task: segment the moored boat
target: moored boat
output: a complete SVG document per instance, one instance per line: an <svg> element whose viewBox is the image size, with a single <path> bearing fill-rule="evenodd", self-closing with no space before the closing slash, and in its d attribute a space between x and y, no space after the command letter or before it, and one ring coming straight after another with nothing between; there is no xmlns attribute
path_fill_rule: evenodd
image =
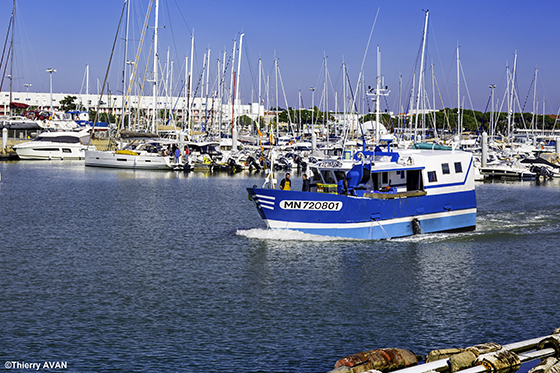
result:
<svg viewBox="0 0 560 373"><path fill-rule="evenodd" d="M289 229L311 234L362 239L387 239L421 233L452 232L474 230L476 225L476 200L472 154L463 151L407 150L393 150L388 147L387 152L377 148L375 152L363 151L357 153L351 161L324 162L310 166L313 177L310 192L280 190L264 187L274 185L272 175L262 188L255 187L247 188L250 197L267 226L272 229Z"/></svg>
<svg viewBox="0 0 560 373"><path fill-rule="evenodd" d="M185 165L181 162L177 163L172 163L173 154L169 151L174 143L167 140L163 140L153 134L128 131L121 131L121 139L125 139L129 142L120 149L103 151L86 151L85 156L85 165L89 166L113 168L138 169L151 170L172 170L178 168L182 169Z"/></svg>
<svg viewBox="0 0 560 373"><path fill-rule="evenodd" d="M86 130L76 132L65 131L59 132L44 132L38 135L34 140L12 146L19 158L27 160L62 159L79 160L84 159L86 150L94 150L95 148L91 141L89 132Z"/></svg>

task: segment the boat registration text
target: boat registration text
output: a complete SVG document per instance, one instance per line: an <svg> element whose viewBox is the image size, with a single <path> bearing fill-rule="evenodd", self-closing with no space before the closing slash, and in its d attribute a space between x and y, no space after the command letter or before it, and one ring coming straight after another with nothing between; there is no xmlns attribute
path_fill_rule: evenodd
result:
<svg viewBox="0 0 560 373"><path fill-rule="evenodd" d="M306 201L288 200L284 200L279 203L281 209L288 210L309 210L332 211L338 211L342 209L343 203L339 201Z"/></svg>

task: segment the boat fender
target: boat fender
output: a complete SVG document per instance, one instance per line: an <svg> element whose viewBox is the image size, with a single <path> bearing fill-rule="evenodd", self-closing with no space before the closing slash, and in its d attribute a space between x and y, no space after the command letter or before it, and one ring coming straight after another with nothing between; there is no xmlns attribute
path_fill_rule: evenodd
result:
<svg viewBox="0 0 560 373"><path fill-rule="evenodd" d="M346 366L341 366L328 372L329 373L354 373L354 372L353 368ZM376 373L380 371L371 371L372 373Z"/></svg>
<svg viewBox="0 0 560 373"><path fill-rule="evenodd" d="M485 343L472 346L466 348L466 349L475 353L477 357L481 355L486 354L491 352L495 352L503 348L500 344L493 342L487 342L489 343Z"/></svg>
<svg viewBox="0 0 560 373"><path fill-rule="evenodd" d="M539 350L548 348L552 348L556 351L555 356L560 359L560 335L558 334L554 334L540 341L537 348Z"/></svg>
<svg viewBox="0 0 560 373"><path fill-rule="evenodd" d="M448 365L452 373L457 372L464 369L472 367L477 357L475 353L471 351L466 350L456 354L450 356L448 361Z"/></svg>
<svg viewBox="0 0 560 373"><path fill-rule="evenodd" d="M415 218L416 219L413 219L411 223L412 223L412 227L413 233L414 235L421 234L422 232L421 225L419 220Z"/></svg>
<svg viewBox="0 0 560 373"><path fill-rule="evenodd" d="M529 373L551 373L558 372L560 369L560 363L558 359L554 357L549 357L545 359L541 359L541 363L536 366L530 370L529 369Z"/></svg>
<svg viewBox="0 0 560 373"><path fill-rule="evenodd" d="M446 349L442 349L434 350L430 351L426 357L426 362L430 362L448 358L452 356L460 353L465 351L465 349L461 348L448 348Z"/></svg>
<svg viewBox="0 0 560 373"><path fill-rule="evenodd" d="M487 371L500 371L500 373L514 372L517 371L521 364L519 356L515 352L502 348L500 350L482 355L477 358L474 365L481 365L485 367Z"/></svg>
<svg viewBox="0 0 560 373"><path fill-rule="evenodd" d="M404 368L418 364L418 358L412 351L398 348L386 348L384 349L370 350L345 357L336 361L334 368L336 369L342 366L346 366L351 367L360 366L359 371L370 370L377 370L385 372Z"/></svg>

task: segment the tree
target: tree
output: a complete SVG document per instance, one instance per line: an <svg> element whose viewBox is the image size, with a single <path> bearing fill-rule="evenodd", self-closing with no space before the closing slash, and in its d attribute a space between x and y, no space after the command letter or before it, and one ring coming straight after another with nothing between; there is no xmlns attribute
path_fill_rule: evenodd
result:
<svg viewBox="0 0 560 373"><path fill-rule="evenodd" d="M77 106L77 105L74 101L78 98L75 96L67 96L61 100L60 101L61 109L65 112L73 110L76 110Z"/></svg>
<svg viewBox="0 0 560 373"><path fill-rule="evenodd" d="M242 128L247 128L247 129L255 127L254 126L254 122L251 118L246 115L243 115L236 118L236 123Z"/></svg>
<svg viewBox="0 0 560 373"><path fill-rule="evenodd" d="M97 122L117 123L116 122L116 118L113 114L107 113L99 113L97 118ZM96 114L96 111L92 110L90 110L89 115L89 120L94 122Z"/></svg>

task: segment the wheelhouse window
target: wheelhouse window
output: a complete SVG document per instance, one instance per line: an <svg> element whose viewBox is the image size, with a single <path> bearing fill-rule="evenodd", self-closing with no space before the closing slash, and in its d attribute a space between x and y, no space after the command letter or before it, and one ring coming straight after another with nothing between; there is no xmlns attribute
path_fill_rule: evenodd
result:
<svg viewBox="0 0 560 373"><path fill-rule="evenodd" d="M437 182L437 176L435 171L430 171L427 173L428 177L428 182Z"/></svg>
<svg viewBox="0 0 560 373"><path fill-rule="evenodd" d="M442 163L442 172L445 176L445 174L450 174L450 170L449 165L448 163Z"/></svg>
<svg viewBox="0 0 560 373"><path fill-rule="evenodd" d="M331 170L321 170L321 173L323 177L325 184L336 184L336 180Z"/></svg>
<svg viewBox="0 0 560 373"><path fill-rule="evenodd" d="M314 168L311 168L312 175L312 179L314 183L322 183L323 181L320 173L318 169L313 167Z"/></svg>
<svg viewBox="0 0 560 373"><path fill-rule="evenodd" d="M345 177L345 172L343 171L335 171L335 176L337 181L343 180Z"/></svg>
<svg viewBox="0 0 560 373"><path fill-rule="evenodd" d="M461 162L456 162L454 163L455 169L455 173L460 173L464 172L462 170L462 166Z"/></svg>

